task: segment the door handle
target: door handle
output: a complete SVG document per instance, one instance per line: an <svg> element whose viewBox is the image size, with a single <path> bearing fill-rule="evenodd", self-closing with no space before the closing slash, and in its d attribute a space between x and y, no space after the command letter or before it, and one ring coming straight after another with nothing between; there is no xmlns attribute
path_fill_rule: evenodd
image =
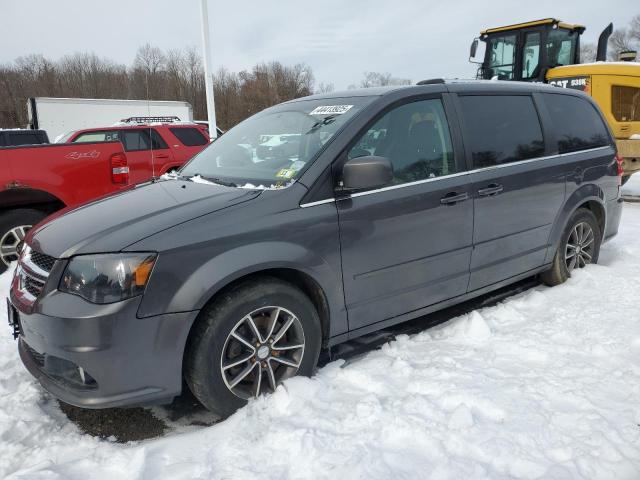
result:
<svg viewBox="0 0 640 480"><path fill-rule="evenodd" d="M159 155L154 155L155 158L160 159L165 159L169 158L169 155L165 154L157 154Z"/></svg>
<svg viewBox="0 0 640 480"><path fill-rule="evenodd" d="M463 193L459 194L456 192L450 192L440 199L440 203L444 205L451 205L467 200L469 197L467 193Z"/></svg>
<svg viewBox="0 0 640 480"><path fill-rule="evenodd" d="M504 188L503 185L493 183L491 184L490 184L485 188L478 190L478 195L482 197L485 196L494 196L499 194L503 192Z"/></svg>

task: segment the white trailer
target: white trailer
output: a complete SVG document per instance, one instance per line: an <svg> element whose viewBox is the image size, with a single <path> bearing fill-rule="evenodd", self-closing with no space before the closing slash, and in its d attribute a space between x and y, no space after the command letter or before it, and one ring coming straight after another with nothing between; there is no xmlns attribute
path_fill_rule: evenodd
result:
<svg viewBox="0 0 640 480"><path fill-rule="evenodd" d="M188 102L174 101L157 101L135 100L33 97L28 99L27 104L29 124L28 128L45 130L53 143L66 133L82 129L110 126L119 121L132 117L168 117L175 116L181 121L193 121L193 108Z"/></svg>

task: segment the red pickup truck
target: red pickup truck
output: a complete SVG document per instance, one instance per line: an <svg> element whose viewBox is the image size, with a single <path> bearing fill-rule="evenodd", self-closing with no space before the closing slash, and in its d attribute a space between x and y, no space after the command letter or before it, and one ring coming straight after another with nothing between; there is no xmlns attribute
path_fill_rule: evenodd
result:
<svg viewBox="0 0 640 480"><path fill-rule="evenodd" d="M208 144L209 140L201 127L190 125L157 125L151 126L122 126L78 131L70 135L66 143L0 148L0 274L13 261L17 260L17 250L27 231L34 225L50 214L65 207L74 207L109 194L128 188L179 167Z"/></svg>

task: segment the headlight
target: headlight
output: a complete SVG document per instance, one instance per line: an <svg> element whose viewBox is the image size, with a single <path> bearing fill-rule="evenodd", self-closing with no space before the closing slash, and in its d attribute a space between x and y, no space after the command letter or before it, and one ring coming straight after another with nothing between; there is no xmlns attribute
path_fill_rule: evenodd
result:
<svg viewBox="0 0 640 480"><path fill-rule="evenodd" d="M81 256L73 257L66 268L59 287L60 291L77 295L93 303L100 304L106 304L121 301L142 294L149 279L157 257L156 253L133 253L129 254L106 254Z"/></svg>

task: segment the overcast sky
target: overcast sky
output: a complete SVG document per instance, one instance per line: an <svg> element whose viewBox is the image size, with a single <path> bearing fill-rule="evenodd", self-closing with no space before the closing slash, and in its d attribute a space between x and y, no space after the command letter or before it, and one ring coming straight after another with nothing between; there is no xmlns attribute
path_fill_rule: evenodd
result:
<svg viewBox="0 0 640 480"><path fill-rule="evenodd" d="M215 49L213 61L215 70L222 66L234 71L248 68L261 61L278 60L286 64L305 63L312 67L317 83L333 83L338 90L361 81L364 71L386 72L415 81L437 77L470 77L476 69L467 62L469 44L482 28L554 16L563 20L588 26L582 40L595 42L601 30L611 21L617 26L624 26L633 15L640 13L639 0L574 1L564 0L502 0L487 2L475 0L289 0L233 1L209 0L211 34ZM164 49L201 46L199 0L110 0L106 3L87 0L0 0L0 62L8 62L28 53L40 53L51 59L79 51L88 51L130 65L138 46L148 42Z"/></svg>

